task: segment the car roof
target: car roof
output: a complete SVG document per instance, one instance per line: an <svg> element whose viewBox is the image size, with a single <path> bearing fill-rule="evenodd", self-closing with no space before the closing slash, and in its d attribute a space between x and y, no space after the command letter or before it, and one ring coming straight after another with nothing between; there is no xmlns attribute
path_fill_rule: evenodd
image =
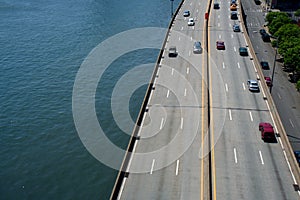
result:
<svg viewBox="0 0 300 200"><path fill-rule="evenodd" d="M253 83L259 83L255 80L248 80L248 82Z"/></svg>

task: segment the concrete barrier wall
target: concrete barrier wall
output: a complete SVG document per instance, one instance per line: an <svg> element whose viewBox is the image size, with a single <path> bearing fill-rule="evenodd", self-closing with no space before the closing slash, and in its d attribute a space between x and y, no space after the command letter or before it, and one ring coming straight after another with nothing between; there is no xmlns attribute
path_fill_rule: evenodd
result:
<svg viewBox="0 0 300 200"><path fill-rule="evenodd" d="M245 31L243 33L246 39L246 42L250 52L253 57L252 58L255 65L255 67L257 71L257 80L261 80L261 84L263 88L264 92L264 96L263 98L268 102L270 109L270 111L273 116L276 126L278 130L279 137L281 138L283 146L283 151L284 155L287 159L290 165L289 167L292 172L294 176L294 180L295 184L299 184L300 180L300 174L298 164L294 155L294 153L290 143L287 136L286 132L282 123L274 102L270 93L269 88L266 84L263 73L251 42L248 33ZM242 2L239 0L239 4L240 22L243 29L243 30L246 30L246 27L244 21L245 14L244 13L242 5Z"/></svg>
<svg viewBox="0 0 300 200"><path fill-rule="evenodd" d="M129 142L125 156L121 166L114 186L112 192L110 199L113 200L117 199L123 181L125 177L129 175L126 171L127 169L131 154L132 151L136 141L138 139L137 136L147 107L150 95L153 89L153 84L156 77L157 71L159 67L159 64L166 46L167 39L169 35L176 16L178 13L184 2L184 0L182 0L174 13L174 14L168 26L168 29L161 49L157 59L155 67L153 72L148 86L146 92L137 120L130 139Z"/></svg>

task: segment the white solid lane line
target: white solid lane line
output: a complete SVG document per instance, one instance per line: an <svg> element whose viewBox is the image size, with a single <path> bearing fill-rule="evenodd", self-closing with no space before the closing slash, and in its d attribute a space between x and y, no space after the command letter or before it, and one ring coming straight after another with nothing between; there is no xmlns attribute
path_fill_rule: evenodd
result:
<svg viewBox="0 0 300 200"><path fill-rule="evenodd" d="M187 67L187 69L186 73L189 74L189 67Z"/></svg>
<svg viewBox="0 0 300 200"><path fill-rule="evenodd" d="M160 130L163 128L164 121L164 118L161 119Z"/></svg>
<svg viewBox="0 0 300 200"><path fill-rule="evenodd" d="M225 84L225 89L227 93L228 91L228 86L229 85Z"/></svg>
<svg viewBox="0 0 300 200"><path fill-rule="evenodd" d="M229 108L229 119L232 120L231 110Z"/></svg>
<svg viewBox="0 0 300 200"><path fill-rule="evenodd" d="M292 127L294 128L294 125L291 119L289 119L289 121Z"/></svg>
<svg viewBox="0 0 300 200"><path fill-rule="evenodd" d="M225 69L225 63L224 62L222 63L223 69Z"/></svg>
<svg viewBox="0 0 300 200"><path fill-rule="evenodd" d="M188 95L187 94L187 89L185 88L184 92L184 96Z"/></svg>
<svg viewBox="0 0 300 200"><path fill-rule="evenodd" d="M253 119L251 111L249 111L249 113L251 121L253 121Z"/></svg>
<svg viewBox="0 0 300 200"><path fill-rule="evenodd" d="M239 61L237 64L239 69L240 69L240 66Z"/></svg>
<svg viewBox="0 0 300 200"><path fill-rule="evenodd" d="M174 68L172 68L172 71L171 73L173 76L174 72Z"/></svg>
<svg viewBox="0 0 300 200"><path fill-rule="evenodd" d="M245 90L246 90L245 84L243 83L242 83L244 91Z"/></svg>
<svg viewBox="0 0 300 200"><path fill-rule="evenodd" d="M175 171L177 177L178 173L179 165L179 160L177 160L176 169L176 173Z"/></svg>
<svg viewBox="0 0 300 200"><path fill-rule="evenodd" d="M183 128L183 118L181 118L181 125L180 126L182 130Z"/></svg>
<svg viewBox="0 0 300 200"><path fill-rule="evenodd" d="M167 99L169 96L170 90L168 88L167 95Z"/></svg>
<svg viewBox="0 0 300 200"><path fill-rule="evenodd" d="M259 153L262 165L264 165L264 162L261 151L259 151Z"/></svg>
<svg viewBox="0 0 300 200"><path fill-rule="evenodd" d="M236 148L234 148L234 155L235 163L237 163L237 155Z"/></svg>
<svg viewBox="0 0 300 200"><path fill-rule="evenodd" d="M153 159L151 167L150 174L154 173L153 172L154 165L155 163L155 159Z"/></svg>

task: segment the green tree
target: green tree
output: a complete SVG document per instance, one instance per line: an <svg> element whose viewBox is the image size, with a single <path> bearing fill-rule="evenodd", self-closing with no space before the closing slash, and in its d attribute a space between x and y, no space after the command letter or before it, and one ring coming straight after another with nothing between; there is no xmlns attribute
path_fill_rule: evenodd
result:
<svg viewBox="0 0 300 200"><path fill-rule="evenodd" d="M294 48L295 47L300 46L300 38L292 37L290 38L286 38L283 40L282 41L280 37L278 52L283 56L285 56L286 53L288 49Z"/></svg>
<svg viewBox="0 0 300 200"><path fill-rule="evenodd" d="M299 9L295 12L295 16L298 16L299 18L300 14L300 9Z"/></svg>
<svg viewBox="0 0 300 200"><path fill-rule="evenodd" d="M286 13L278 12L270 12L266 15L266 19L269 23L270 25L273 21L273 20L277 18L278 17L287 17L288 19L288 15Z"/></svg>
<svg viewBox="0 0 300 200"><path fill-rule="evenodd" d="M278 16L272 20L272 21L269 25L269 30L271 34L273 34L279 30L282 26L286 24L290 24L292 21L288 16L282 15L280 15Z"/></svg>
<svg viewBox="0 0 300 200"><path fill-rule="evenodd" d="M289 66L294 69L294 70L299 72L300 70L300 45L297 46L292 48L287 49L287 50L284 56L284 61L285 65Z"/></svg>

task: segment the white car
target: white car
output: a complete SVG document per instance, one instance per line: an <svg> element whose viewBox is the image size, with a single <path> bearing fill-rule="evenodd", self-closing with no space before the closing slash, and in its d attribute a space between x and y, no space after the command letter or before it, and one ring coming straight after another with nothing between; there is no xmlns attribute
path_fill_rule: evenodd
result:
<svg viewBox="0 0 300 200"><path fill-rule="evenodd" d="M194 26L195 23L193 18L189 18L188 21L188 26Z"/></svg>
<svg viewBox="0 0 300 200"><path fill-rule="evenodd" d="M258 92L259 92L259 88L258 83L256 80L248 80L247 83L249 91Z"/></svg>

